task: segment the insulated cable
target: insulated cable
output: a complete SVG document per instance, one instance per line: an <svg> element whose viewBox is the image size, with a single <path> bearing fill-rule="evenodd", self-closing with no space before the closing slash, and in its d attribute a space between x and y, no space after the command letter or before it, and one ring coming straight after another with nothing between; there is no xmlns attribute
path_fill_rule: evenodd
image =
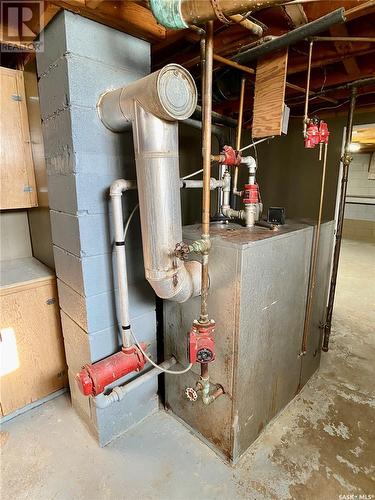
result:
<svg viewBox="0 0 375 500"><path fill-rule="evenodd" d="M125 241L128 229L131 221L136 211L139 207L139 203L137 203L135 207L133 209L129 216L125 226L124 229L124 235L123 240Z"/></svg>
<svg viewBox="0 0 375 500"><path fill-rule="evenodd" d="M191 362L188 367L181 371L175 371L162 368L151 360L147 354L145 353L133 332L130 328L130 333L132 336L134 341L138 348L149 363L162 372L170 374L175 375L183 374L187 372L192 368L193 364ZM139 207L139 202L133 209L129 216L126 224L124 230L124 241L125 241L128 229L131 221L136 211Z"/></svg>
<svg viewBox="0 0 375 500"><path fill-rule="evenodd" d="M204 171L202 170L204 169L201 169L197 171L187 175L183 177L182 176L182 180L188 179L195 176L196 175Z"/></svg>
<svg viewBox="0 0 375 500"><path fill-rule="evenodd" d="M141 346L132 330L130 328L130 332L136 345L140 351L150 364L161 371L161 372L174 375L178 375L186 373L192 368L193 364L191 363L184 369L180 371L175 371L162 368L151 360L149 356L145 353Z"/></svg>

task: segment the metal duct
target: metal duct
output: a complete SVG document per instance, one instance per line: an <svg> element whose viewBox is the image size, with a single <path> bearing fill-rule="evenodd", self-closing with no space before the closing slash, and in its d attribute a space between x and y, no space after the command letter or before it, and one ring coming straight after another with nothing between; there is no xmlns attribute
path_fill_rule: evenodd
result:
<svg viewBox="0 0 375 500"><path fill-rule="evenodd" d="M123 88L105 93L99 100L98 109L102 121L111 131L124 131L132 123L135 154L145 273L147 279L159 297L183 303L191 297L199 295L201 283L201 266L199 262L193 261L183 262L174 256L175 245L182 240L182 230L178 144L178 121L188 118L194 111L197 101L197 90L193 79L187 70L177 64L169 64L160 70Z"/></svg>

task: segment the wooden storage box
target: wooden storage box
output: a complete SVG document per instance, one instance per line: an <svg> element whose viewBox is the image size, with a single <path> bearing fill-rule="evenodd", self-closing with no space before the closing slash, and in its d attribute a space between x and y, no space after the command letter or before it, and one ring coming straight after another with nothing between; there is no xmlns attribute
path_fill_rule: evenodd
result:
<svg viewBox="0 0 375 500"><path fill-rule="evenodd" d="M0 302L1 394L1 416L7 415L66 386L67 382L67 374L59 314L59 310L55 277L52 271L33 257L16 259L1 262Z"/></svg>

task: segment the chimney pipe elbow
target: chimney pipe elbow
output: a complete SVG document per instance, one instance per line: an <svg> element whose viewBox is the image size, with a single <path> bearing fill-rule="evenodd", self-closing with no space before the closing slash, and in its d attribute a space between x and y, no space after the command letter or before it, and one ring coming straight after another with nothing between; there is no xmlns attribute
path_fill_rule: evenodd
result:
<svg viewBox="0 0 375 500"><path fill-rule="evenodd" d="M129 129L134 118L136 105L140 106L146 111L161 119L168 121L180 121L189 118L196 109L197 101L197 89L194 79L186 69L177 64L168 64L161 69L142 78L122 88L107 91L100 96L97 106L99 116L104 125L113 132L121 132Z"/></svg>
<svg viewBox="0 0 375 500"><path fill-rule="evenodd" d="M201 285L201 263L197 261L187 261L174 271L156 279L155 277L147 276L146 277L158 297L180 303L186 302L189 299L200 295Z"/></svg>

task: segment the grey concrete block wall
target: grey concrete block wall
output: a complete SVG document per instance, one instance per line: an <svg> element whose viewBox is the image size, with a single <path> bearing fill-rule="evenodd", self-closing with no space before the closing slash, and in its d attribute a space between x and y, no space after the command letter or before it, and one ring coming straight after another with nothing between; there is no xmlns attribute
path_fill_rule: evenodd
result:
<svg viewBox="0 0 375 500"><path fill-rule="evenodd" d="M114 280L112 245L111 211L108 193L111 182L118 178L135 179L134 157L131 133L115 134L104 128L97 114L96 105L102 91L125 85L150 73L150 48L148 43L66 11L61 11L45 29L45 52L37 54L37 63L51 214L51 221L63 330L73 405L102 445L107 443L133 425L158 409L157 381L153 380L135 394L104 410L95 409L90 400L79 393L74 381L75 374L83 364L97 361L117 351L120 345L120 334L116 284ZM156 357L156 330L155 299L152 289L144 279L139 218L135 217L127 238L127 259L129 267L130 311L134 332L139 339L149 343L152 355ZM136 192L129 192L124 197L124 216L127 217L137 201Z"/></svg>

